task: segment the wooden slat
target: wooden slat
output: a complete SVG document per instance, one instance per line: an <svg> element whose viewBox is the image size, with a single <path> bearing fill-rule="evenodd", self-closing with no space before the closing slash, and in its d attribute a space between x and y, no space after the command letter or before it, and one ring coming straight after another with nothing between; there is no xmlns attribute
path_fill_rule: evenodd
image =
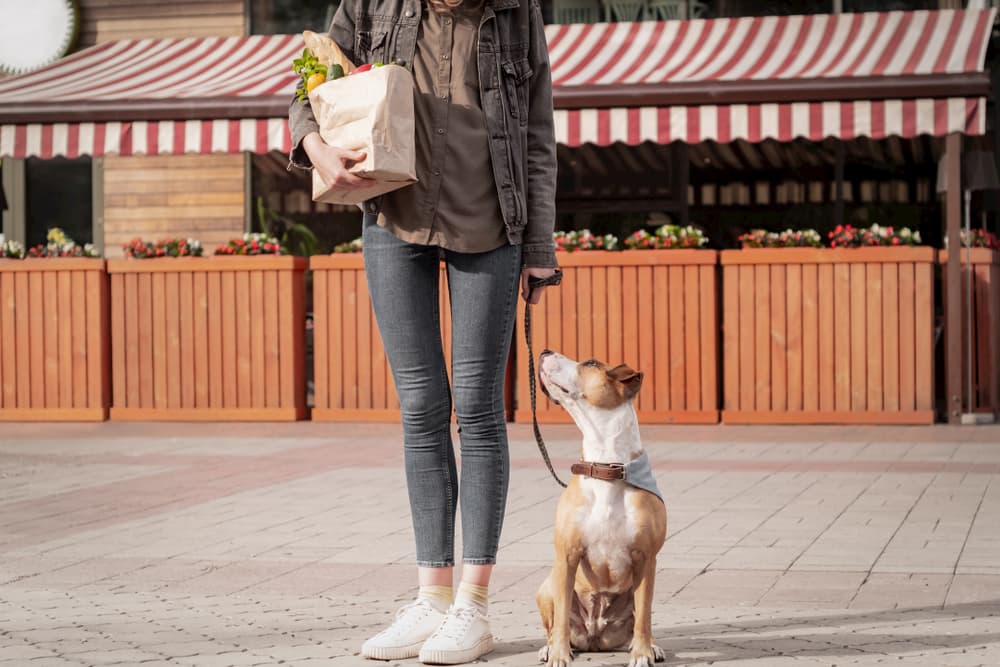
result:
<svg viewBox="0 0 1000 667"><path fill-rule="evenodd" d="M757 410L771 410L772 389L770 355L771 351L770 333L771 329L770 286L770 268L767 264L755 266L755 309L756 313L755 328L755 404Z"/></svg>
<svg viewBox="0 0 1000 667"><path fill-rule="evenodd" d="M609 364L616 365L625 361L625 355L623 335L622 281L622 267L612 266L607 269L607 304L608 350L606 359ZM672 269L680 270L680 267L672 267Z"/></svg>
<svg viewBox="0 0 1000 667"><path fill-rule="evenodd" d="M702 388L700 406L701 411L716 411L719 403L718 386L718 366L719 362L717 314L718 310L717 281L717 271L715 266L700 266L699 270L700 292L700 301L699 316L701 325L700 330L701 384Z"/></svg>
<svg viewBox="0 0 1000 667"><path fill-rule="evenodd" d="M255 271L249 273L250 317L250 363L251 379L250 406L260 408L266 407L266 397L265 323L264 279L265 275L272 271Z"/></svg>
<svg viewBox="0 0 1000 667"><path fill-rule="evenodd" d="M57 361L57 380L58 402L48 407L73 408L73 347L74 325L72 315L73 309L72 292L72 276L70 271L53 271L56 281L58 309L56 315L56 321L58 340ZM86 329L81 327L82 338L86 339ZM85 381L85 375L80 379Z"/></svg>
<svg viewBox="0 0 1000 667"><path fill-rule="evenodd" d="M359 275L356 285L358 302L357 317L357 367L358 381L357 408L362 409L370 409L374 407L372 403L372 378L374 371L372 362L371 331L373 327L373 310L366 280Z"/></svg>
<svg viewBox="0 0 1000 667"><path fill-rule="evenodd" d="M655 392L652 388L652 379L656 373L654 343L655 330L654 328L652 267L639 267L636 273L636 294L638 349L638 369L643 375L643 390L639 393L636 405L638 410L654 409ZM575 321L575 312L567 314L564 307L564 320L567 324L567 330ZM564 341L575 337L564 329ZM577 358L575 348L573 358ZM567 340L566 347L570 348Z"/></svg>
<svg viewBox="0 0 1000 667"><path fill-rule="evenodd" d="M701 390L701 380L700 375L701 367L700 328L699 323L700 315L699 311L700 303L698 266L685 266L683 282L684 306L685 387L685 410L696 410L700 408Z"/></svg>
<svg viewBox="0 0 1000 667"><path fill-rule="evenodd" d="M868 411L878 411L883 409L883 380L882 376L883 366L882 351L883 353L882 275L881 264L869 263L865 265L866 275L865 279L866 289L866 331L867 367L866 371L867 383L867 394L866 403Z"/></svg>
<svg viewBox="0 0 1000 667"><path fill-rule="evenodd" d="M58 281L57 271L46 271L41 274L44 304L44 323L43 327L44 335L43 343L44 373L44 401L37 407L52 408L60 407L59 400L59 330L60 320L59 316Z"/></svg>
<svg viewBox="0 0 1000 667"><path fill-rule="evenodd" d="M114 275L109 277L111 285L111 342L112 356L111 360L112 372L112 389L114 393L111 400L112 405L128 406L128 395L126 391L129 375L125 369L125 352L127 348L125 328L125 275Z"/></svg>
<svg viewBox="0 0 1000 667"><path fill-rule="evenodd" d="M281 271L284 278L283 289L289 290L284 294L289 294L292 305L292 323L286 332L289 339L288 355L292 367L287 371L290 379L291 387L289 401L281 403L287 409L294 408L295 419L301 419L305 416L306 405L305 346L304 342L305 328L305 263L296 266L294 270Z"/></svg>
<svg viewBox="0 0 1000 667"><path fill-rule="evenodd" d="M670 409L670 375L671 359L669 341L664 339L662 332L669 332L668 289L668 267L660 266L653 269L653 295L654 329L658 334L654 353L656 358L656 372L653 378L655 393L654 409L660 411L666 411Z"/></svg>
<svg viewBox="0 0 1000 667"><path fill-rule="evenodd" d="M229 372L236 365L229 358L230 353L235 351L231 338L227 338L225 345L222 340L226 334L223 323L223 278L226 274L215 272L206 274L206 283L208 308L206 312L209 346L209 407L219 409L227 406L226 388Z"/></svg>
<svg viewBox="0 0 1000 667"><path fill-rule="evenodd" d="M330 348L329 339L326 334L332 329L329 314L331 302L327 287L334 272L327 270L313 270L313 348L314 370L314 404L316 408L328 409L336 406L331 403L330 392L331 387Z"/></svg>
<svg viewBox="0 0 1000 667"><path fill-rule="evenodd" d="M348 272L343 275L342 286L342 299L344 304L343 323L344 337L343 344L346 352L342 358L343 368L342 375L344 407L350 409L358 409L358 399L357 360L355 355L349 352L357 349L357 322L359 307L356 283L359 278L358 272Z"/></svg>
<svg viewBox="0 0 1000 667"><path fill-rule="evenodd" d="M70 297L71 307L71 340L72 370L71 374L72 400L70 404L63 406L72 408L105 407L99 404L92 404L88 397L93 395L90 380L94 379L88 375L88 346L91 342L90 322L87 311L87 284L88 272L79 271L71 275ZM105 329L109 323L98 320L98 329L94 332L98 337L95 348L98 364L104 357L103 353L107 340L103 333L101 323ZM97 395L93 398L100 402L101 382L96 385ZM98 380L103 369L99 364L97 365Z"/></svg>
<svg viewBox="0 0 1000 667"><path fill-rule="evenodd" d="M561 345L564 355L574 359L582 359L579 348L578 339L580 335L581 324L578 316L579 310L577 295L579 291L577 285L577 279L581 269L570 271L565 271L561 287L555 290L560 292L562 311L561 319L563 323L562 332L562 341ZM651 279L651 268L645 267L640 270L640 290L642 272L645 271L647 276ZM639 297L648 296L649 292L644 293L639 292ZM650 339L648 343L650 347L652 343Z"/></svg>
<svg viewBox="0 0 1000 667"><path fill-rule="evenodd" d="M882 377L883 387L883 408L887 411L898 411L900 407L899 386L899 319L900 315L899 300L898 265L893 263L885 263L880 266L882 273L882 323L881 340L882 350L883 373Z"/></svg>
<svg viewBox="0 0 1000 667"><path fill-rule="evenodd" d="M723 387L723 401L724 409L729 410L739 409L740 367L740 302L739 267L727 266L722 268L723 282L722 298L723 302L723 342L722 355L724 380Z"/></svg>
<svg viewBox="0 0 1000 667"><path fill-rule="evenodd" d="M588 267L581 267L574 270L576 287L575 291L577 308L577 354L579 358L586 359L595 356L594 349L595 314L592 303L592 269Z"/></svg>
<svg viewBox="0 0 1000 667"><path fill-rule="evenodd" d="M236 271L234 276L235 286L236 315L237 381L237 406L241 408L253 407L252 392L253 377L252 370L252 360L253 352L251 340L252 328L252 321L250 285L250 271Z"/></svg>
<svg viewBox="0 0 1000 667"><path fill-rule="evenodd" d="M791 411L799 411L803 409L802 381L802 362L803 358L802 339L802 266L797 264L787 265L785 278L787 293L785 306L786 320L786 336L785 340L786 350L786 408Z"/></svg>
<svg viewBox="0 0 1000 667"><path fill-rule="evenodd" d="M328 316L328 332L327 341L329 376L329 394L328 407L335 409L344 409L343 380L343 365L344 343L342 331L342 327L334 325L343 321L344 316L343 307L343 272L336 270L330 270L328 277L328 297L330 301L330 308Z"/></svg>
<svg viewBox="0 0 1000 667"><path fill-rule="evenodd" d="M833 344L832 308L834 300L832 292L824 294L820 291L819 267L812 265L802 265L802 324L801 328L803 373L802 378L802 410L819 410L822 397L826 399L823 403L823 409L833 409L834 392L833 367ZM820 348L826 349L825 370L821 372ZM832 267L827 267L830 273L825 279L832 284ZM822 327L820 313L824 313L824 322L826 329ZM828 308L822 308L820 304L828 304Z"/></svg>
<svg viewBox="0 0 1000 667"><path fill-rule="evenodd" d="M990 346L990 394L992 398L991 402L996 417L1000 419L1000 250L994 255L995 259L990 269L989 276L989 292L991 296L989 307Z"/></svg>
<svg viewBox="0 0 1000 667"><path fill-rule="evenodd" d="M190 408L195 408L195 356L194 333L194 313L195 307L193 295L193 276L191 272L178 273L178 323L179 345L179 407Z"/></svg>
<svg viewBox="0 0 1000 667"><path fill-rule="evenodd" d="M144 405L143 407L167 408L167 374L166 333L166 274L153 274L151 280L152 334L153 380L153 401L150 406Z"/></svg>
<svg viewBox="0 0 1000 667"><path fill-rule="evenodd" d="M116 404L116 407L136 408L152 404L151 358L147 359L147 355L150 349L149 329L150 305L148 299L139 299L143 282L148 286L149 276L143 281L136 274L125 274L124 278L126 327L125 352L127 375L126 403L122 405ZM148 403L144 401L146 391L150 397ZM144 377L148 379L144 386L142 381ZM143 301L143 307L138 306Z"/></svg>
<svg viewBox="0 0 1000 667"><path fill-rule="evenodd" d="M771 381L772 387L771 393L772 409L778 411L786 411L788 404L788 392L787 385L788 381L787 316L786 267L782 265L775 265L771 267L770 330Z"/></svg>
<svg viewBox="0 0 1000 667"><path fill-rule="evenodd" d="M933 410L934 406L933 345L933 328L934 304L932 264L916 264L914 268L915 310L914 314L915 334L915 369L916 411Z"/></svg>
<svg viewBox="0 0 1000 667"><path fill-rule="evenodd" d="M8 272L0 272L0 326L4 327L0 334L0 338L4 343L0 348L0 360L3 370L0 374L0 405L5 409L13 409L18 407L18 330L20 323L16 315L15 286L16 274ZM27 356L21 358L20 366L26 363Z"/></svg>
<svg viewBox="0 0 1000 667"><path fill-rule="evenodd" d="M755 319L758 315L756 309L756 271L754 266L739 266L739 306L740 378L739 409L744 410L766 409L766 406L756 406L756 381L757 373L755 352L757 348L755 341L757 328Z"/></svg>
<svg viewBox="0 0 1000 667"><path fill-rule="evenodd" d="M45 408L45 385L46 381L45 364L45 321L44 317L45 303L42 299L44 292L42 285L42 274L37 273L25 275L28 291L28 297L20 303L28 303L28 336L24 341L24 348L19 344L18 349L31 349L31 380L18 385L31 388L31 401L28 407L37 408Z"/></svg>
<svg viewBox="0 0 1000 667"><path fill-rule="evenodd" d="M592 284L593 340L592 352L588 355L598 359L610 359L608 339L608 292L607 269L603 267L592 267Z"/></svg>
<svg viewBox="0 0 1000 667"><path fill-rule="evenodd" d="M867 411L867 389L866 384L868 351L867 347L866 310L866 265L861 263L852 263L850 267L850 313L851 379L850 383L851 403L851 409L857 411Z"/></svg>
<svg viewBox="0 0 1000 667"><path fill-rule="evenodd" d="M221 342L223 350L222 358L223 362L222 367L223 407L233 409L241 407L239 399L238 388L239 383L237 329L237 294L235 273L226 271L221 274L220 297L222 306L221 311Z"/></svg>
<svg viewBox="0 0 1000 667"><path fill-rule="evenodd" d="M199 408L210 408L211 382L209 355L212 344L210 337L208 322L208 274L201 272L192 273L193 335L194 407Z"/></svg>
<svg viewBox="0 0 1000 667"><path fill-rule="evenodd" d="M165 338L166 356L166 373L167 409L177 409L181 407L181 387L182 383L181 370L181 337L179 312L181 307L180 296L180 282L178 273L169 273L164 275L164 285L166 298L164 307L166 334Z"/></svg>
<svg viewBox="0 0 1000 667"><path fill-rule="evenodd" d="M31 369L35 359L30 341L33 339L38 340L35 319L40 317L40 313L31 312L28 317L21 316L16 318L15 328L17 359L16 386L17 408L22 409L32 408L35 391L34 384L41 384L41 378L32 378ZM31 287L28 273L15 273L14 278L15 302L21 304L28 303L30 299L34 299L35 295Z"/></svg>
<svg viewBox="0 0 1000 667"><path fill-rule="evenodd" d="M833 267L833 280L825 286L821 266L820 290L821 298L826 287L834 297L830 317L825 321L821 311L820 324L821 336L824 324L831 323L834 331L833 342L833 357L830 366L833 370L834 398L834 410L845 411L852 409L852 387L853 356L862 354L862 350L852 348L852 306L851 269L849 264L838 264ZM821 373L826 361L821 349ZM830 410L829 406L821 403L821 410Z"/></svg>
<svg viewBox="0 0 1000 667"><path fill-rule="evenodd" d="M638 295L637 297L638 283L637 268L629 266L621 269L622 282L621 286L622 312L622 357L609 363L624 363L635 369L639 369L639 353L638 346L639 328ZM560 311L560 321L562 320Z"/></svg>
<svg viewBox="0 0 1000 667"><path fill-rule="evenodd" d="M684 307L683 266L669 266L668 271L668 288L669 296L668 307L669 319L668 338L670 358L670 410L675 411L685 410L686 385L685 387L686 365L684 342Z"/></svg>
<svg viewBox="0 0 1000 667"><path fill-rule="evenodd" d="M279 301L279 322L281 355L280 372L281 404L288 407L297 406L297 398L302 390L295 385L299 378L296 369L296 363L301 364L302 345L298 342L301 337L301 328L297 324L301 316L300 309L302 304L298 300L301 296L301 289L296 293L297 281L301 279L301 274L283 270L278 277L278 288L281 294L292 296Z"/></svg>
<svg viewBox="0 0 1000 667"><path fill-rule="evenodd" d="M990 300L989 283L989 274L991 269L989 265L973 265L974 315L975 326L973 340L973 366L975 378L974 385L974 398L973 407L974 411L992 411L992 399L990 391L991 380L990 351L989 304Z"/></svg>
<svg viewBox="0 0 1000 667"><path fill-rule="evenodd" d="M264 406L270 408L276 408L281 407L280 385L280 362L281 358L280 333L278 322L278 303L283 297L278 287L278 271L269 270L263 273L263 336L264 354L262 362L264 370L263 382ZM314 355L316 349L314 338ZM318 385L314 382L314 387Z"/></svg>
<svg viewBox="0 0 1000 667"><path fill-rule="evenodd" d="M916 301L914 267L913 263L902 263L898 265L899 314L898 318L899 362L899 411L911 411L916 409L916 394L915 321L915 307Z"/></svg>

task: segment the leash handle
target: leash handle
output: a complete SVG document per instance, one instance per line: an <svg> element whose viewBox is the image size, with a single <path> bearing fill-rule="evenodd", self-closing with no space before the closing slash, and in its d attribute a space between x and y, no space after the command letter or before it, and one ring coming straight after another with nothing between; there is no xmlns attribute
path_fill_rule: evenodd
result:
<svg viewBox="0 0 1000 667"><path fill-rule="evenodd" d="M535 369L531 338L531 298L535 289L539 287L560 285L562 278L562 271L557 268L554 274L546 278L539 278L529 275L528 280L529 291L528 298L525 302L525 334L528 356L529 390L532 415L532 422L535 439L544 460L552 476L561 487L568 486L558 476L555 471L542 438L537 419Z"/></svg>

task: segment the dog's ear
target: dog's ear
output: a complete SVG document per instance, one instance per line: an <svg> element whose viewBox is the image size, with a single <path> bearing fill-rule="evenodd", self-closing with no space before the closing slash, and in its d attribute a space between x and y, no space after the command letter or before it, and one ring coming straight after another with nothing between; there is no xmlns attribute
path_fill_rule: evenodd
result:
<svg viewBox="0 0 1000 667"><path fill-rule="evenodd" d="M623 364L607 371L610 378L622 384L624 388L624 395L627 400L632 398L637 394L641 387L643 377L642 373L634 370L627 365Z"/></svg>

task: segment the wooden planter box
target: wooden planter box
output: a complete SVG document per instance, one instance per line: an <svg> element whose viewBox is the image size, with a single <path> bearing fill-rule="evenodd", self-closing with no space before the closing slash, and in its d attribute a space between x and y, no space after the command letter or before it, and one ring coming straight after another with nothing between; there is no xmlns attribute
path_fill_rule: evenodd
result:
<svg viewBox="0 0 1000 667"><path fill-rule="evenodd" d="M400 420L399 404L390 367L382 344L369 295L361 253L310 257L310 268L313 273L313 303L314 325L313 335L315 394L315 406L312 411L313 421L357 421L396 422ZM451 370L451 322L446 265L441 265L439 303L441 315L441 335L449 377ZM511 414L512 357L507 368L507 412Z"/></svg>
<svg viewBox="0 0 1000 667"><path fill-rule="evenodd" d="M972 355L973 393L971 406L973 411L991 413L1000 418L1000 252L985 248L971 248L972 280L972 346L970 351ZM967 297L968 264L966 250L959 253L962 270L961 291L963 304L962 325L962 344L967 347L968 335L967 324L969 312L969 303ZM962 406L969 406L968 385L968 358L964 357L962 365ZM948 251L942 249L938 257L942 267L947 263ZM947 289L943 289L943 294L947 297Z"/></svg>
<svg viewBox="0 0 1000 667"><path fill-rule="evenodd" d="M113 401L110 416L113 420L226 421L289 421L302 419L306 414L304 372L304 258L283 256L175 258L108 261L112 297L111 318Z"/></svg>
<svg viewBox="0 0 1000 667"><path fill-rule="evenodd" d="M933 325L934 311L933 278L934 249L925 247L902 248L817 249L810 248L748 249L722 252L723 277L724 423L934 423Z"/></svg>
<svg viewBox="0 0 1000 667"><path fill-rule="evenodd" d="M635 403L640 420L646 423L716 423L718 419L718 391L717 252L712 250L673 249L612 252L586 251L558 254L564 274L562 286L546 290L542 303L532 310L533 346L536 356L546 347L579 361L594 358L614 366L623 362L644 373L643 387ZM531 423L529 385L522 303L518 310L517 399L515 422ZM539 423L571 423L571 418L562 408L552 403L539 391L537 395Z"/></svg>
<svg viewBox="0 0 1000 667"><path fill-rule="evenodd" d="M106 419L109 399L108 302L105 260L85 258L0 260L0 421L101 421Z"/></svg>

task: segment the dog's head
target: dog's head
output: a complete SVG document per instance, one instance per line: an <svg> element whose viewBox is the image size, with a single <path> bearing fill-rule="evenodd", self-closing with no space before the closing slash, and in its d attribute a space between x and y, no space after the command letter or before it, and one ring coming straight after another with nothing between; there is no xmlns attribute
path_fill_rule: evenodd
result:
<svg viewBox="0 0 1000 667"><path fill-rule="evenodd" d="M579 412L590 410L615 410L629 405L642 386L642 374L623 364L613 367L594 359L578 362L558 353L545 350L539 358L539 378L543 392L554 402L561 405L577 420Z"/></svg>

